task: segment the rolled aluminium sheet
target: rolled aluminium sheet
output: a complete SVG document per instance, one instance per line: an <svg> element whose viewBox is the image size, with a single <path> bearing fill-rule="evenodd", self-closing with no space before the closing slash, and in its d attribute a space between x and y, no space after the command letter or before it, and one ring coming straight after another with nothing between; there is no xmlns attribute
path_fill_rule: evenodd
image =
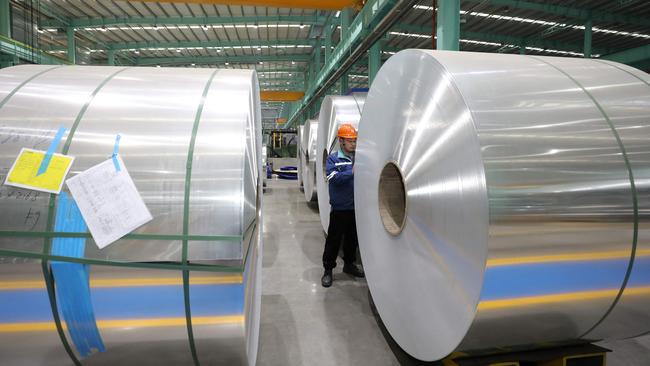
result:
<svg viewBox="0 0 650 366"><path fill-rule="evenodd" d="M76 323L67 324L62 304L71 299L54 295L54 288L65 284L51 277L50 237L61 197L0 185L0 303L4 307L0 321L0 352L4 364L70 365L76 358L83 364L102 365L125 364L256 364L261 293L261 115L257 77L254 71L203 69L66 66L26 66L0 69L0 173L2 181L22 147L47 150L60 126L67 130L56 151L76 157L68 178L111 157L116 134L121 134L119 153L154 220L100 251L88 233L85 237L85 252L80 258L58 257L57 262L85 263L89 271L89 298L73 298L75 302L90 301L96 322L81 324L81 329L97 327L106 350L82 357L72 333L80 331Z"/></svg>
<svg viewBox="0 0 650 366"><path fill-rule="evenodd" d="M349 96L327 96L323 99L320 110L317 136L316 161L316 182L319 210L321 222L324 231L327 232L329 224L329 216L331 208L329 201L328 185L325 179L325 166L328 155L332 152L339 150L339 146L337 134L338 128L341 124L352 124L356 128L359 124L367 93L354 93Z"/></svg>
<svg viewBox="0 0 650 366"><path fill-rule="evenodd" d="M303 170L303 188L306 201L311 202L315 201L317 197L316 182L316 170L317 142L318 120L309 120L305 122L305 129L306 141L304 151L305 154Z"/></svg>
<svg viewBox="0 0 650 366"><path fill-rule="evenodd" d="M297 155L298 160L297 165L297 179L300 187L303 188L303 173L302 169L304 164L304 160L303 147L306 142L304 140L304 125L300 125L298 128L297 137Z"/></svg>
<svg viewBox="0 0 650 366"><path fill-rule="evenodd" d="M267 178L266 172L267 166L267 151L268 149L266 145L262 145L262 172L263 182L265 185Z"/></svg>
<svg viewBox="0 0 650 366"><path fill-rule="evenodd" d="M513 350L558 344L637 336L650 330L650 128L650 76L625 65L600 60L460 52L406 50L391 57L378 74L369 93L360 124L355 169L355 199L358 236L369 287L379 313L391 336L412 356L428 361L441 359L456 350L470 354L490 350Z"/></svg>

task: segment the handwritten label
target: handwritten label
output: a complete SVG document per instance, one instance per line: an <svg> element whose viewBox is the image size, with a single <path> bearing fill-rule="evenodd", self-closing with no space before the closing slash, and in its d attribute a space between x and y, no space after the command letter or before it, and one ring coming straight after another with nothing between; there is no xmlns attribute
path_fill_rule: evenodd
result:
<svg viewBox="0 0 650 366"><path fill-rule="evenodd" d="M47 152L23 148L11 168L4 183L6 185L52 193L60 193L64 180L74 160L74 157L60 154L53 154L50 162L44 174L37 175L40 166Z"/></svg>
<svg viewBox="0 0 650 366"><path fill-rule="evenodd" d="M66 183L97 245L101 249L153 219L131 178L119 154L117 157L121 169L117 171L111 158L67 180Z"/></svg>

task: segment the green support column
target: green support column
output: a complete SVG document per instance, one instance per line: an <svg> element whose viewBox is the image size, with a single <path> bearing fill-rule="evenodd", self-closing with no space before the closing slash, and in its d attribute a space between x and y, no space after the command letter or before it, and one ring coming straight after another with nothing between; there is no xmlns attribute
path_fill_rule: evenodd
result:
<svg viewBox="0 0 650 366"><path fill-rule="evenodd" d="M0 35L4 37L11 38L11 11L10 0L0 0Z"/></svg>
<svg viewBox="0 0 650 366"><path fill-rule="evenodd" d="M315 74L318 74L322 67L321 60L321 41L319 37L314 47L314 60L313 60L315 67Z"/></svg>
<svg viewBox="0 0 650 366"><path fill-rule="evenodd" d="M519 54L524 55L526 54L526 43L522 41L519 46Z"/></svg>
<svg viewBox="0 0 650 366"><path fill-rule="evenodd" d="M67 27L66 29L67 41L67 53L68 61L75 65L76 62L76 49L75 36L75 32L73 27Z"/></svg>
<svg viewBox="0 0 650 366"><path fill-rule="evenodd" d="M592 56L592 27L593 23L591 18L589 18L585 23L584 43L584 47L583 51L585 59L586 58L591 58Z"/></svg>
<svg viewBox="0 0 650 366"><path fill-rule="evenodd" d="M437 43L436 45L438 50L446 50L459 51L460 23L460 0L445 0L438 2L437 25Z"/></svg>
<svg viewBox="0 0 650 366"><path fill-rule="evenodd" d="M7 38L11 38L11 13L10 0L0 0L0 35ZM6 67L13 66L12 57L5 55L1 55L4 57L0 57L0 68Z"/></svg>
<svg viewBox="0 0 650 366"><path fill-rule="evenodd" d="M342 10L340 15L341 19L341 38L340 36L341 41L347 38L351 21L351 10L350 8L346 8Z"/></svg>
<svg viewBox="0 0 650 366"><path fill-rule="evenodd" d="M345 95L349 89L348 78L348 73L344 73L346 74L342 75L340 81L341 85L341 89L340 93L341 95Z"/></svg>
<svg viewBox="0 0 650 366"><path fill-rule="evenodd" d="M115 50L107 50L107 58L108 56L107 64L110 66L114 66L115 64Z"/></svg>
<svg viewBox="0 0 650 366"><path fill-rule="evenodd" d="M370 87L373 81L381 66L381 42L377 40L371 47L369 51L368 70L368 87Z"/></svg>
<svg viewBox="0 0 650 366"><path fill-rule="evenodd" d="M325 57L325 63L326 65L329 60L331 55L332 37L332 27L329 25L326 26L324 45L325 47L324 55Z"/></svg>

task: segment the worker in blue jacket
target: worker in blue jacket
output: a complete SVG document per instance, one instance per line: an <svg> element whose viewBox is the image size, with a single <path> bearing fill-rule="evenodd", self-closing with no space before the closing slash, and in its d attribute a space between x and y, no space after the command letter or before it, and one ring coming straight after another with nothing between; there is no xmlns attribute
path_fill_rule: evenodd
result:
<svg viewBox="0 0 650 366"><path fill-rule="evenodd" d="M340 150L332 153L328 156L326 167L326 178L328 186L331 207L329 224L323 257L324 274L321 281L323 287L331 287L333 280L332 271L336 266L336 262L342 238L344 242L343 250L344 272L355 277L365 277L363 270L355 264L358 244L356 228L354 201L354 155L356 148L357 131L351 124L343 124L339 127L337 135L339 139Z"/></svg>

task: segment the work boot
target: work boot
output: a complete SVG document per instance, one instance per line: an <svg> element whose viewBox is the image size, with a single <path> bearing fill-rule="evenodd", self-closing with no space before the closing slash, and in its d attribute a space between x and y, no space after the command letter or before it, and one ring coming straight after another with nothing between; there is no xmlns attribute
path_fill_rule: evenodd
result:
<svg viewBox="0 0 650 366"><path fill-rule="evenodd" d="M343 268L343 272L348 274L354 277L364 278L365 276L363 269L354 264L345 264Z"/></svg>
<svg viewBox="0 0 650 366"><path fill-rule="evenodd" d="M330 269L326 269L324 272L323 277L322 275L321 283L323 287L327 288L331 286L333 281L332 272L332 270Z"/></svg>

